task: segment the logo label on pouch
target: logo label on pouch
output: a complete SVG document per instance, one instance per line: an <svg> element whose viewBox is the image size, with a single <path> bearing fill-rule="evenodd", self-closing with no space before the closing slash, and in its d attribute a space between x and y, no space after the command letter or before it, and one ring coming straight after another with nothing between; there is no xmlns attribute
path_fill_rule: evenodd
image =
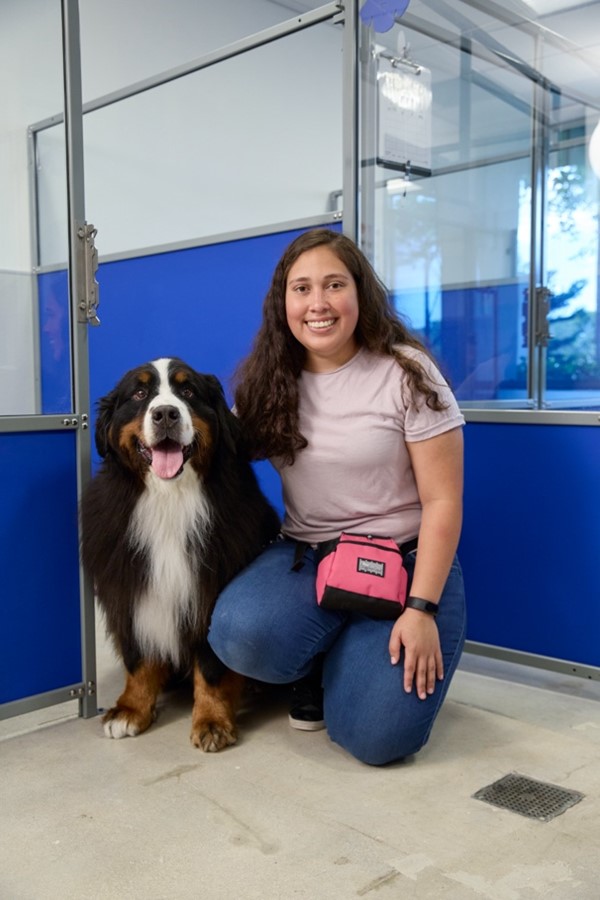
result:
<svg viewBox="0 0 600 900"><path fill-rule="evenodd" d="M357 564L357 572L370 575L374 575L378 577L385 577L385 563L378 561L359 557Z"/></svg>

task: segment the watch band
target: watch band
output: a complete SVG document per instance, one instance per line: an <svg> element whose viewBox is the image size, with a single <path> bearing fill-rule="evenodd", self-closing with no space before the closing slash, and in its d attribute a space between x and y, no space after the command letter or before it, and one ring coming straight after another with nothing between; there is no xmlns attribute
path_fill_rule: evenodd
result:
<svg viewBox="0 0 600 900"><path fill-rule="evenodd" d="M407 608L412 608L429 614L435 617L438 612L438 604L415 596L409 596L406 601L405 606Z"/></svg>

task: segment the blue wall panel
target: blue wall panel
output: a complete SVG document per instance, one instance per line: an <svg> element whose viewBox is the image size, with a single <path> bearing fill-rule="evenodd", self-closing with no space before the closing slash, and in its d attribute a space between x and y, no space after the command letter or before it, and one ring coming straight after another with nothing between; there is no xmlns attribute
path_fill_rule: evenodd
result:
<svg viewBox="0 0 600 900"><path fill-rule="evenodd" d="M2 573L2 594L0 600L0 704L82 682L76 485L75 468L76 435L74 431L35 433L0 433L0 569Z"/></svg>
<svg viewBox="0 0 600 900"><path fill-rule="evenodd" d="M40 325L40 358L42 394L41 398L42 414L69 413L72 409L71 382L71 348L69 322L69 298L68 275L66 270L58 270L38 276L38 294Z"/></svg>
<svg viewBox="0 0 600 900"><path fill-rule="evenodd" d="M468 423L465 430L466 469L464 529L459 552L465 575L469 619L468 638L475 641L600 667L600 584L598 564L600 557L600 429L584 426L478 423Z"/></svg>

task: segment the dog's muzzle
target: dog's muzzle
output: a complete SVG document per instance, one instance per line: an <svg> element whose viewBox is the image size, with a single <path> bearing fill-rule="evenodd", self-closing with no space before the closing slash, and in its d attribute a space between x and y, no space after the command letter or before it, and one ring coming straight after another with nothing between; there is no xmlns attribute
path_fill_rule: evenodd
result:
<svg viewBox="0 0 600 900"><path fill-rule="evenodd" d="M140 451L150 464L152 469L157 476L163 479L171 479L180 474L186 461L191 456L191 445L185 445L182 440L182 433L184 429L181 412L177 407L170 405L161 405L152 410L150 414L152 439L150 446L140 443Z"/></svg>

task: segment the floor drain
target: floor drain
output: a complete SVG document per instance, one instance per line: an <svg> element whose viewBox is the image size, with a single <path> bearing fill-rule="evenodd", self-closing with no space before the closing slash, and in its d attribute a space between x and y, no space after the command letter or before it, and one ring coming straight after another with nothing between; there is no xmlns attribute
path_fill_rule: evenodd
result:
<svg viewBox="0 0 600 900"><path fill-rule="evenodd" d="M536 780L517 774L510 774L476 792L473 797L498 807L544 822L551 820L582 800L585 795L579 792Z"/></svg>

